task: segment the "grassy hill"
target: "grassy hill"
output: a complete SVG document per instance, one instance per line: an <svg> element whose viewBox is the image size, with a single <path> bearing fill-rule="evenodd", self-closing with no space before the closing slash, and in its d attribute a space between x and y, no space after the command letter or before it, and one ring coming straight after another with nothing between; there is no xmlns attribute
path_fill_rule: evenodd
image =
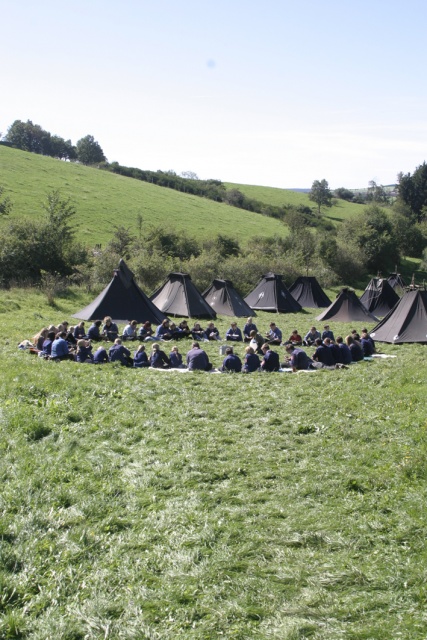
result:
<svg viewBox="0 0 427 640"><path fill-rule="evenodd" d="M114 225L122 225L137 230L137 216L141 213L145 225L158 225L185 231L199 238L209 238L218 233L234 237L242 241L255 235L270 236L286 234L286 227L276 220L254 213L244 211L219 203L81 165L62 161L5 147L0 145L0 182L13 202L14 208L11 217L20 215L41 216L41 204L50 190L59 189L63 197L70 197L75 204L77 211L76 221L78 238L90 247L99 242L104 245L111 237Z"/></svg>
<svg viewBox="0 0 427 640"><path fill-rule="evenodd" d="M39 292L22 290L0 291L0 312L4 329L0 341L0 441L2 490L0 517L0 637L7 639L128 640L164 638L182 640L226 639L247 640L425 639L427 428L425 346L381 346L383 351L398 358L360 363L345 370L295 374L222 375L166 373L70 363L54 364L17 350L18 341L33 334L43 325L67 319L90 300L82 291L73 290L50 308ZM308 312L287 316L260 314L255 320L263 333L273 317L286 336L295 327L304 332L313 323L316 313ZM221 363L217 345L204 344L215 366ZM353 325L331 326L332 330L347 333ZM230 322L222 317L217 321L222 334ZM188 341L181 342L180 351L188 350Z"/></svg>
<svg viewBox="0 0 427 640"><path fill-rule="evenodd" d="M308 199L308 194L290 190L271 187L248 185L233 183L225 183L228 188L235 188L239 190L248 197L275 206L292 205L297 206L302 205L312 207L316 205ZM334 222L340 222L361 212L365 205L356 204L341 200L337 200L337 204L331 208L323 210L324 217Z"/></svg>

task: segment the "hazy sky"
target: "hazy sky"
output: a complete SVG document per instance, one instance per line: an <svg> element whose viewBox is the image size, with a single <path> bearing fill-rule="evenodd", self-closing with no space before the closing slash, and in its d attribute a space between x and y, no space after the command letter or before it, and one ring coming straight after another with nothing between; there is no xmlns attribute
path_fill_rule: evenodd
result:
<svg viewBox="0 0 427 640"><path fill-rule="evenodd" d="M152 170L195 171L200 178L291 188L310 187L314 179L327 179L331 187L364 187L373 179L382 184L395 183L397 172L411 172L427 158L427 48L425 44L427 5L424 0L358 0L290 1L286 0L162 0L69 0L0 0L1 35L0 130L4 134L15 119L30 120L52 133L74 141L90 133L101 145L109 161Z"/></svg>

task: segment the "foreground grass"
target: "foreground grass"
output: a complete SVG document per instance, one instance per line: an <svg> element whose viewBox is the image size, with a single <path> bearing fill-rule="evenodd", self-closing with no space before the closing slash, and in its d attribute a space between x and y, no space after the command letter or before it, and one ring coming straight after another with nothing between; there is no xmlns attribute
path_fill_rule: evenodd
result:
<svg viewBox="0 0 427 640"><path fill-rule="evenodd" d="M358 639L425 638L426 614L425 510L427 469L426 457L425 346L382 347L399 358L355 365L346 371L243 376L169 373L46 362L16 350L17 342L48 322L66 319L87 300L77 291L50 309L36 292L0 292L2 332L0 359L1 428L0 435L2 493L0 499L0 637L41 639L156 638ZM296 325L301 331L312 323L315 313L275 318L286 334ZM219 365L218 345L206 345L213 362ZM272 316L263 313L256 321L263 330ZM223 333L230 320L220 319L218 323ZM341 332L352 327L343 325L331 328Z"/></svg>
<svg viewBox="0 0 427 640"><path fill-rule="evenodd" d="M60 190L62 197L70 197L76 207L76 237L86 245L106 244L113 234L115 226L120 225L127 227L136 234L138 230L137 218L140 214L143 219L143 227L159 225L166 229L173 228L176 232L185 231L191 236L206 240L212 236L212 225L205 223L213 220L216 231L243 241L255 236L284 236L287 229L278 221L255 213L244 211L203 198L182 193L176 191L74 163L63 162L52 158L0 146L0 184L15 205L11 215L0 223L5 224L10 217L26 215L33 218L42 215L41 205L46 199L46 194L54 190Z"/></svg>

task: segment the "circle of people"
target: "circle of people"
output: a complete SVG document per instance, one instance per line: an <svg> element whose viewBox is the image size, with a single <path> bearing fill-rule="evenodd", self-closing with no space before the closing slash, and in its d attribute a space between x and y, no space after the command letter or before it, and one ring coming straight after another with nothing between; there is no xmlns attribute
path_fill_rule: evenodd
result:
<svg viewBox="0 0 427 640"><path fill-rule="evenodd" d="M125 366L140 368L183 369L209 371L214 370L207 354L201 346L200 342L221 341L219 331L211 321L204 329L198 321L191 329L185 319L178 324L166 319L154 329L149 321L142 323L139 329L137 320L129 321L120 335L118 326L108 315L103 321L95 320L87 331L83 320L74 327L65 321L59 326L44 327L34 338L30 350L41 357L55 361L72 360L81 363L104 364L110 362L118 362ZM272 372L287 369L295 371L325 368L341 368L372 356L375 351L375 344L366 328L362 329L361 337L355 329L345 339L341 336L334 337L329 325L325 325L322 334L313 325L303 338L294 329L287 340L283 340L282 332L274 322L270 322L269 329L264 336L260 334L252 318L248 317L242 333L236 322L232 322L225 335L225 341L231 343L220 350L225 357L218 371L251 373L257 371ZM187 352L185 363L177 345L173 345L168 356L162 348L164 343L179 340L183 338L192 338L192 348ZM232 343L247 343L242 360L235 352ZM282 363L278 352L272 349L273 345L285 347L286 357ZM124 343L141 342L132 355ZM113 342L109 350L102 343L94 352L92 343ZM303 346L316 348L310 358ZM151 343L150 354L146 350L147 343Z"/></svg>

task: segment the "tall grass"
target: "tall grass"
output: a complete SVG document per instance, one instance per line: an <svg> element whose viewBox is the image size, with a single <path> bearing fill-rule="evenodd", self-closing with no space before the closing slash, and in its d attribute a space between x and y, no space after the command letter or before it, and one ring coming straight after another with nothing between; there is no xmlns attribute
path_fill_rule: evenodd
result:
<svg viewBox="0 0 427 640"><path fill-rule="evenodd" d="M77 289L51 307L39 292L13 290L0 293L1 340L0 345L0 450L2 491L0 498L0 637L41 639L158 638L356 639L425 638L426 577L425 572L426 432L427 428L425 346L380 347L398 358L355 365L343 371L290 374L221 375L165 373L101 366L46 362L16 349L18 341L35 333L42 325L63 320L89 300ZM315 313L273 316L285 334L296 327L303 331L313 323ZM217 345L204 344L215 366L221 362ZM265 331L272 315L261 313L255 321ZM220 318L217 324L223 334L230 319ZM339 324L331 328L344 334L351 326ZM179 344L184 353L189 344Z"/></svg>

